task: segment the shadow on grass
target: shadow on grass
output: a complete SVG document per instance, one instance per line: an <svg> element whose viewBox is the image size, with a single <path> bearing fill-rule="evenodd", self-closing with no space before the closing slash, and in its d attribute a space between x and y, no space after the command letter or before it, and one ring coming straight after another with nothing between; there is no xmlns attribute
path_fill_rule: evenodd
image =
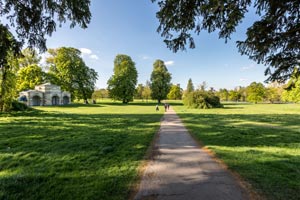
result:
<svg viewBox="0 0 300 200"><path fill-rule="evenodd" d="M258 191L262 192L271 199L300 199L300 172L299 168L300 164L300 137L299 114L206 114L179 113L180 118L183 120L186 126L192 134L210 148L232 169L240 174L253 185Z"/></svg>
<svg viewBox="0 0 300 200"><path fill-rule="evenodd" d="M119 199L126 199L129 192L130 185L135 180L137 175L136 168L143 157L155 133L158 129L162 113L152 114L73 114L50 112L30 111L23 113L18 112L7 114L6 117L12 117L14 120L1 121L0 126L0 199Z"/></svg>

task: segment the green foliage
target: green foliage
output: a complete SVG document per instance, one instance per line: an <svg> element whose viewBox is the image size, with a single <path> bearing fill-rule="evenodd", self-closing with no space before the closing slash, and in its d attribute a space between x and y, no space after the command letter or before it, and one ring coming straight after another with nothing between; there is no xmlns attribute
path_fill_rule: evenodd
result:
<svg viewBox="0 0 300 200"><path fill-rule="evenodd" d="M20 69L17 74L17 81L16 85L17 89L18 92L31 89L34 89L35 86L38 85L42 83L44 79L44 74L45 74L42 70L42 68L35 64L31 65L29 65Z"/></svg>
<svg viewBox="0 0 300 200"><path fill-rule="evenodd" d="M285 88L285 91L283 91L282 98L283 101L288 102L300 102L300 72L298 67L296 68L295 68L290 80L288 82Z"/></svg>
<svg viewBox="0 0 300 200"><path fill-rule="evenodd" d="M126 55L118 54L120 55L117 55L114 61L114 73L107 83L108 85L108 89L110 97L116 100L121 100L124 104L128 103L133 100L135 89L137 83L137 79L138 75L135 65L130 56Z"/></svg>
<svg viewBox="0 0 300 200"><path fill-rule="evenodd" d="M89 11L90 0L58 0L46 0L48 1L34 0L19 1L11 0L1 0L1 4L0 17L6 17L10 23L8 24L15 29L17 37L19 38L22 43L27 43L31 47L37 47L39 50L44 51L46 50L46 35L50 35L55 31L57 26L55 21L59 21L59 25L66 22L66 21L70 21L70 27L73 28L77 24L83 28L87 28L87 24L90 22L91 16L90 9Z"/></svg>
<svg viewBox="0 0 300 200"><path fill-rule="evenodd" d="M108 90L104 89L98 89L100 90L95 90L92 95L92 98L95 99L99 99L108 98L109 96Z"/></svg>
<svg viewBox="0 0 300 200"><path fill-rule="evenodd" d="M13 34L9 31L7 27L0 24L0 112L8 110L11 108L11 104L15 95L16 91L15 90L15 76L17 69L16 61L15 57L19 57L21 53L21 49L22 45L14 38Z"/></svg>
<svg viewBox="0 0 300 200"><path fill-rule="evenodd" d="M262 83L258 83L254 82L248 86L246 90L247 90L247 101L255 103L262 102L266 96L266 89Z"/></svg>
<svg viewBox="0 0 300 200"><path fill-rule="evenodd" d="M217 93L216 95L220 98L221 101L228 101L229 99L229 93L227 89L223 88L224 89L221 88ZM232 94L232 96L236 96L235 94ZM237 99L234 97L233 97L233 99Z"/></svg>
<svg viewBox="0 0 300 200"><path fill-rule="evenodd" d="M179 84L175 85L172 85L170 91L167 96L168 99L177 100L183 99L182 98L182 89L181 89Z"/></svg>
<svg viewBox="0 0 300 200"><path fill-rule="evenodd" d="M278 200L286 199L293 200L299 200L300 182L300 173L299 169L300 163L300 136L299 132L300 128L299 120L300 116L300 105L296 104L247 104L241 103L231 104L224 104L224 109L185 109L185 107L173 105L173 107L184 123L191 134L200 140L203 145L213 151L219 159L223 160L230 170L237 172L241 177L252 185L258 192L263 194L267 199Z"/></svg>
<svg viewBox="0 0 300 200"><path fill-rule="evenodd" d="M51 56L47 58L47 63L50 64L49 71L49 77L51 78L51 82L58 85L62 87L62 89L70 92L72 96L72 99L76 98L77 99L82 99L86 100L92 96L98 76L97 72L93 69L88 67L86 65L81 57L81 52L77 49L70 47L62 47L57 49L49 49L48 52Z"/></svg>
<svg viewBox="0 0 300 200"><path fill-rule="evenodd" d="M186 89L186 93L189 93L194 91L195 90L194 87L191 77L188 81L187 88Z"/></svg>
<svg viewBox="0 0 300 200"><path fill-rule="evenodd" d="M114 200L129 199L130 190L136 182L138 175L138 168L141 163L154 135L158 131L163 111L156 112L153 104L138 104L123 106L119 103L107 103L91 105L76 104L56 107L40 107L36 110L25 112L0 113L0 161L1 165L0 182L0 199L18 200L16 199L29 200L39 199L48 200L55 199L78 200L89 199Z"/></svg>
<svg viewBox="0 0 300 200"><path fill-rule="evenodd" d="M191 48L195 48L195 43L193 37L194 33L199 34L203 30L210 32L218 31L220 38L224 38L227 41L246 15L249 10L254 11L258 14L257 20L247 29L245 41L238 41L237 46L241 54L249 56L249 58L259 63L269 66L264 73L269 76L268 80L285 80L291 75L293 68L299 64L299 53L300 49L299 40L300 29L299 31L300 17L299 11L300 7L299 0L272 1L266 0L241 0L219 1L203 1L187 0L178 2L173 0L152 0L152 2L157 2L160 9L156 15L160 23L157 30L165 40L166 46L175 52L185 49L187 45Z"/></svg>
<svg viewBox="0 0 300 200"><path fill-rule="evenodd" d="M18 58L18 64L20 68L26 67L32 65L39 65L39 64L41 60L41 55L40 57L34 49L26 48L23 50L22 51L22 56Z"/></svg>
<svg viewBox="0 0 300 200"><path fill-rule="evenodd" d="M144 88L143 84L138 84L138 85L135 92L134 98L137 99L143 99L143 94Z"/></svg>
<svg viewBox="0 0 300 200"><path fill-rule="evenodd" d="M143 99L146 99L146 101L151 98L151 94L152 92L150 86L150 82L148 81L147 80L143 90L142 95Z"/></svg>
<svg viewBox="0 0 300 200"><path fill-rule="evenodd" d="M153 71L152 71L150 80L151 82L150 86L152 94L151 92L151 95L152 99L156 99L160 104L161 100L166 99L170 89L171 85L171 75L168 71L167 68L162 60L156 60L153 65Z"/></svg>
<svg viewBox="0 0 300 200"><path fill-rule="evenodd" d="M12 104L11 111L22 111L29 110L29 107L25 104L21 102L15 100L11 102L13 103Z"/></svg>
<svg viewBox="0 0 300 200"><path fill-rule="evenodd" d="M206 109L211 108L217 108L222 107L222 104L220 102L220 101L219 97L215 96L214 93L206 91L198 90L196 90L196 91L188 93L185 97L183 101L184 105L190 108Z"/></svg>

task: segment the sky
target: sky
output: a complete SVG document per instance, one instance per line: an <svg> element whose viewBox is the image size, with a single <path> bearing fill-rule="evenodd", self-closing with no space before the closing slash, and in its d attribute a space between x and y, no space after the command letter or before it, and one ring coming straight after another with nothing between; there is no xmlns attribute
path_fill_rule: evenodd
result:
<svg viewBox="0 0 300 200"><path fill-rule="evenodd" d="M213 33L209 34L204 31L194 37L196 48L174 53L166 47L162 37L156 31L159 24L156 13L159 9L157 5L149 0L130 0L126 1L118 0L92 0L90 9L92 14L91 22L86 30L78 27L70 29L68 24L64 24L61 28L58 27L56 31L47 40L47 48L73 47L81 50L83 59L88 66L96 70L99 74L99 78L96 84L97 88L107 88L107 80L113 75L113 61L117 54L125 54L130 56L135 63L138 73L138 83L144 84L150 77L153 68L153 64L156 59L160 59L164 61L169 71L172 75L172 84L180 84L181 88L185 89L189 78L191 78L195 87L198 87L204 80L208 87L233 89L238 86L246 86L253 82L262 82L267 79L264 75L265 66L256 64L254 61L249 60L247 56L241 56L236 47L236 40L241 40L245 39L245 33L247 28L252 24L256 17L254 13L249 13L237 30L226 44L224 39L219 39L217 33Z"/></svg>

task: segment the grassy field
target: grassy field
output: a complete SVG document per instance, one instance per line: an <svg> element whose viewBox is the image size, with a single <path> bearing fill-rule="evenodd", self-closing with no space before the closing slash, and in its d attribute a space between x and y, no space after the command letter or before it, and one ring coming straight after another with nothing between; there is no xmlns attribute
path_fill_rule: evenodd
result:
<svg viewBox="0 0 300 200"><path fill-rule="evenodd" d="M125 105L114 103L103 103L89 106L80 104L62 107L38 107L36 111L14 113L8 114L0 114L0 199L74 199L80 199L123 200L128 198L130 188L137 178L137 169L154 135L158 129L163 111L155 112L155 104L146 104L140 103Z"/></svg>
<svg viewBox="0 0 300 200"><path fill-rule="evenodd" d="M276 104L278 105L262 104L255 105L249 104L227 104L224 108L220 109L199 110L193 109L187 109L182 106L174 106L176 111L192 134L201 141L229 166L229 168L237 172L255 188L258 192L262 193L269 199L295 199L300 199L300 105L290 104Z"/></svg>

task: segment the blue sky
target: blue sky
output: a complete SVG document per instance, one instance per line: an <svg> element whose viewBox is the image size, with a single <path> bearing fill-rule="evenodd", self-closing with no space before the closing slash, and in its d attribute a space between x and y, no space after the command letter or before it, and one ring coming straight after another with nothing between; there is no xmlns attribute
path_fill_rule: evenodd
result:
<svg viewBox="0 0 300 200"><path fill-rule="evenodd" d="M56 48L64 46L77 48L81 50L83 59L89 67L93 68L98 72L99 76L96 86L99 88L106 88L107 81L113 73L113 60L117 54L125 54L130 56L136 64L139 75L138 79L138 83L145 83L149 78L153 68L153 64L156 59L161 59L165 62L169 71L172 75L172 83L179 84L184 90L190 77L196 87L204 81L208 84L208 87L232 89L237 86L248 86L252 81L263 82L266 78L264 75L265 66L257 64L246 57L239 54L235 44L236 40L245 38L245 32L247 27L252 23L255 18L254 14L250 13L244 21L238 28L236 33L232 35L232 39L225 44L224 39L218 39L217 33L209 34L203 31L200 35L195 37L196 49L189 49L186 51L174 53L168 49L159 34L156 30L159 24L155 15L159 8L149 0L130 0L126 1L118 0L92 0L91 6L92 20L87 29L74 28L70 29L68 24L65 24L49 37L47 41L48 48Z"/></svg>

